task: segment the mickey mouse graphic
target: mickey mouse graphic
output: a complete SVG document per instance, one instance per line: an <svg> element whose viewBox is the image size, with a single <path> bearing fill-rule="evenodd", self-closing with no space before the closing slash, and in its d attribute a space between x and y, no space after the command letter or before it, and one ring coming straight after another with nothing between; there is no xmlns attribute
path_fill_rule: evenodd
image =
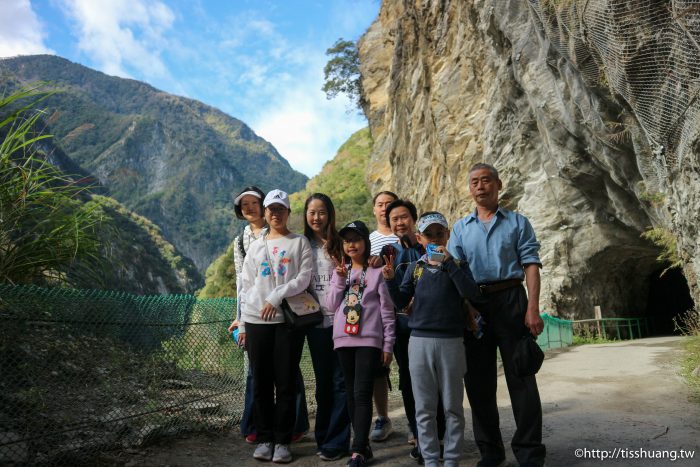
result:
<svg viewBox="0 0 700 467"><path fill-rule="evenodd" d="M359 333L360 325L359 327L360 316L362 308L359 302L360 300L359 296L355 293L349 293L346 302L346 306L343 308L343 312L346 318L346 323L344 329L345 333L352 335L355 335Z"/></svg>

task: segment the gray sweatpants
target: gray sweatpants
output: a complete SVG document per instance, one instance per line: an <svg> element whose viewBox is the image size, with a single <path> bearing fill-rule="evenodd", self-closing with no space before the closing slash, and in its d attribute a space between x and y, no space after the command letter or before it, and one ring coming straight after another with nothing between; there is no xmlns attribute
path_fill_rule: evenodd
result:
<svg viewBox="0 0 700 467"><path fill-rule="evenodd" d="M439 467L439 443L436 418L439 393L441 395L444 407L446 423L446 432L444 438L444 467L457 467L463 447L465 421L463 406L464 391L463 378L466 371L466 362L463 338L436 338L411 336L408 347L410 372L415 401L418 441L426 467Z"/></svg>

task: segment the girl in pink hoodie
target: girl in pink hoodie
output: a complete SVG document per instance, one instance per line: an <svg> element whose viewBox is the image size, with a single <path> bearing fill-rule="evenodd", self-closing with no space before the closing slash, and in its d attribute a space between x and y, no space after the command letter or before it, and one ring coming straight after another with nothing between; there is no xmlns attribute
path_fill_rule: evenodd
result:
<svg viewBox="0 0 700 467"><path fill-rule="evenodd" d="M394 340L394 326L395 320L392 302L382 276L381 269L369 267L368 260L370 253L369 230L362 221L354 221L342 228L339 233L343 241L343 250L346 264L338 264L331 280L330 290L326 298L327 309L335 310L333 329L334 347L338 354L344 376L349 410L354 434L351 459L347 465L353 467L362 467L373 456L369 443L369 434L372 418L372 397L374 380L381 366L387 366L391 363Z"/></svg>

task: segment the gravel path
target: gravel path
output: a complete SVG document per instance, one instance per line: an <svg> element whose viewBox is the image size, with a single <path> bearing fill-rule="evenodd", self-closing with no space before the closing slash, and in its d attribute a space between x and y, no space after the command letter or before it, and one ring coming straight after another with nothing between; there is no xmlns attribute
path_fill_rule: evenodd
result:
<svg viewBox="0 0 700 467"><path fill-rule="evenodd" d="M547 466L599 465L636 466L700 465L700 403L689 401L689 392L678 372L678 361L681 355L680 337L661 337L611 344L589 345L549 352L538 378L544 413L544 440L548 450ZM132 452L126 461L128 466L258 466L267 464L252 460L252 447L246 444L237 433L217 436L196 435ZM374 443L375 465L412 466L417 464L407 456L411 447L406 443L407 433L401 408L397 407L391 412L396 431L386 442ZM311 434L301 442L293 445L296 466L326 465L332 467L345 465L348 458L335 462L322 462L316 456ZM504 439L508 442L515 428L504 379L502 374L499 378L499 406ZM697 451L694 459L625 459L624 455L642 455L640 449L659 451L674 451L677 457L680 449ZM465 398L465 414L468 421L465 433L466 444L462 466L474 465L479 458L472 437L469 408ZM619 459L600 460L606 454L601 450L610 450L609 456L617 454ZM577 457L576 449L587 449L589 458ZM508 466L517 466L512 453L508 452Z"/></svg>

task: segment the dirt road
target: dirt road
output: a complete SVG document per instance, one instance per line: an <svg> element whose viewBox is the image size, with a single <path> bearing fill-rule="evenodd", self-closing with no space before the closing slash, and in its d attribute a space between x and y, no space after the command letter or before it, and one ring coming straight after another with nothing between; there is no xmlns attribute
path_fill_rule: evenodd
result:
<svg viewBox="0 0 700 467"><path fill-rule="evenodd" d="M544 414L544 441L548 449L547 466L599 465L634 466L700 465L700 403L689 401L688 390L678 373L678 361L681 354L679 336L628 341L623 343L579 346L549 354L538 376ZM252 449L235 433L219 437L196 436L150 447L134 453L127 461L130 466L225 466L266 465L252 460ZM397 431L387 442L374 444L376 465L417 465L407 456L411 448L407 443L402 408L396 408L392 413ZM336 462L324 463L315 456L315 445L310 434L303 442L293 445L297 466L326 465L332 467L346 465L347 458ZM499 407L504 438L508 443L515 428L505 382L501 374L499 381ZM465 433L466 445L462 466L474 465L479 457L472 437L469 408L465 398L465 413L468 422ZM681 459L681 449L695 452L695 459ZM666 459L630 458L645 455L667 455ZM509 467L517 465L511 452L507 449ZM618 458L601 460L605 455ZM678 458L674 463L669 456Z"/></svg>

